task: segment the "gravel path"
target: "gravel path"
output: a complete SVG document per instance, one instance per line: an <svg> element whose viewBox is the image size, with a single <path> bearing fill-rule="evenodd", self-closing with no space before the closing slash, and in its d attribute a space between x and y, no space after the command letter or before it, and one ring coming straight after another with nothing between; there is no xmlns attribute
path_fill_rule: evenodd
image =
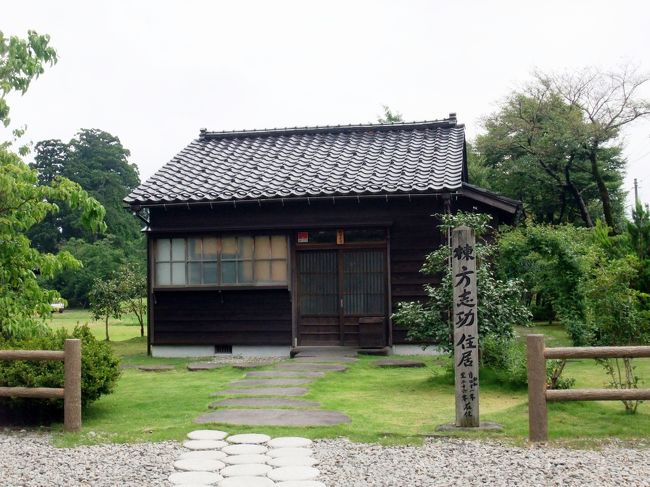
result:
<svg viewBox="0 0 650 487"><path fill-rule="evenodd" d="M518 448L492 442L446 439L430 439L421 447L384 447L373 445L352 443L346 440L332 440L320 441L315 444L316 457L320 460L321 480L329 487L379 487L478 486L616 486L650 486L650 449L636 449L609 447L597 451L574 450L555 448Z"/></svg>
<svg viewBox="0 0 650 487"><path fill-rule="evenodd" d="M576 450L538 447L520 448L494 442L447 439L430 439L421 447L388 447L352 443L346 440L325 440L314 443L315 455L321 462L317 467L321 472L319 479L329 487L366 487L493 486L650 486L650 448L632 449L610 445L600 450ZM167 486L173 463L185 449L175 442L121 445L111 444L63 449L50 446L50 435L31 432L0 431L0 487L94 486Z"/></svg>

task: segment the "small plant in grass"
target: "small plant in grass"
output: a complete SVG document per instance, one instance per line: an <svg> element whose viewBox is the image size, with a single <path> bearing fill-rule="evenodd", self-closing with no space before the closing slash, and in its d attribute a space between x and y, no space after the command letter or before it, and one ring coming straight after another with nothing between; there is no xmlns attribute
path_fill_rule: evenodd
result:
<svg viewBox="0 0 650 487"><path fill-rule="evenodd" d="M123 309L122 304L124 297L124 289L117 278L113 278L107 280L95 279L93 283L93 287L89 295L90 306L94 319L103 319L105 324L105 340L110 342L109 331L109 318L112 317L118 319L122 316Z"/></svg>
<svg viewBox="0 0 650 487"><path fill-rule="evenodd" d="M140 336L144 338L144 323L146 319L147 311L147 287L146 278L143 272L131 265L128 265L121 268L117 277L121 284L124 297L123 305L126 311L133 313L136 317L140 326Z"/></svg>

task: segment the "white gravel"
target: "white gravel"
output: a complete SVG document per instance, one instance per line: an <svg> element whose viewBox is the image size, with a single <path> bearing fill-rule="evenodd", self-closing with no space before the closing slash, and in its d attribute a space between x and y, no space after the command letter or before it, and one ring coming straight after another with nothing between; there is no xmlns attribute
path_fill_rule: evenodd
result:
<svg viewBox="0 0 650 487"><path fill-rule="evenodd" d="M650 486L650 450L646 442L645 448L633 449L615 444L596 450L579 450L544 447L515 447L495 442L443 438L426 440L425 445L388 447L352 443L346 440L321 440L312 445L319 462L319 479L328 487L375 487L482 486ZM172 465L185 449L177 442L134 444L107 444L66 449L52 447L49 434L26 431L6 431L0 431L0 487L94 486L169 486L168 477L174 470Z"/></svg>
<svg viewBox="0 0 650 487"><path fill-rule="evenodd" d="M612 446L597 450L579 450L543 447L518 448L494 442L463 440L445 438L427 440L422 447L403 446L393 447L352 443L346 440L329 440L319 441L314 444L315 456L322 462L317 466L321 472L319 479L329 487L354 487L503 486L650 486L650 448L634 449Z"/></svg>

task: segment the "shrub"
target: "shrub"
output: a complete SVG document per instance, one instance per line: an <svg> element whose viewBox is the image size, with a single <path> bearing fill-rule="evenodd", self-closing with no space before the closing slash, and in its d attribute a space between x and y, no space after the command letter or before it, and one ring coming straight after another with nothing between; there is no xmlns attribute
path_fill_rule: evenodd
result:
<svg viewBox="0 0 650 487"><path fill-rule="evenodd" d="M109 344L96 340L88 326L77 326L70 335L63 328L41 336L23 340L10 340L0 344L0 348L9 349L42 350L63 350L65 338L78 338L82 341L81 392L82 408L104 395L112 392L120 373L119 363ZM0 386L15 387L62 387L64 380L64 367L62 361L0 361ZM45 407L59 409L63 407L62 401L54 400L40 400L30 399L32 405L37 409ZM25 400L13 399L7 402L11 407L20 407L25 404Z"/></svg>

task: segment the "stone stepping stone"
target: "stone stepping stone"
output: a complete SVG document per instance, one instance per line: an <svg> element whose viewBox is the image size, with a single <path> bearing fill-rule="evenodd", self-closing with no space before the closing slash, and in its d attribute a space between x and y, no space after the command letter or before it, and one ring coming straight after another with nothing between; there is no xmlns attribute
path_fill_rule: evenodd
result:
<svg viewBox="0 0 650 487"><path fill-rule="evenodd" d="M305 363L353 363L358 361L358 359L349 357L337 356L299 356L293 359L294 362Z"/></svg>
<svg viewBox="0 0 650 487"><path fill-rule="evenodd" d="M276 482L276 487L326 487L324 483L317 480L289 480L286 482Z"/></svg>
<svg viewBox="0 0 650 487"><path fill-rule="evenodd" d="M397 368L401 367L408 368L418 368L427 366L424 362L412 360L390 359L382 359L374 362L374 365L378 367L391 368Z"/></svg>
<svg viewBox="0 0 650 487"><path fill-rule="evenodd" d="M195 451L185 452L181 454L180 459L196 459L217 460L221 460L227 457L227 453L219 450L197 450Z"/></svg>
<svg viewBox="0 0 650 487"><path fill-rule="evenodd" d="M274 438L267 443L270 448L303 448L311 446L314 442L310 439L301 437L278 437Z"/></svg>
<svg viewBox="0 0 650 487"><path fill-rule="evenodd" d="M228 436L229 433L218 430L195 430L187 434L188 439L193 440L222 440Z"/></svg>
<svg viewBox="0 0 650 487"><path fill-rule="evenodd" d="M258 444L232 444L225 447L221 450L224 454L233 455L260 455L265 453L268 451L268 447Z"/></svg>
<svg viewBox="0 0 650 487"><path fill-rule="evenodd" d="M327 487L323 482L311 480L305 481L287 481L274 483L278 487Z"/></svg>
<svg viewBox="0 0 650 487"><path fill-rule="evenodd" d="M188 440L183 443L183 447L193 450L210 450L219 449L224 447L229 444L224 441L218 440Z"/></svg>
<svg viewBox="0 0 650 487"><path fill-rule="evenodd" d="M313 467L295 466L297 467L281 467L274 469L267 474L269 478L275 481L294 481L313 480L320 474L319 470Z"/></svg>
<svg viewBox="0 0 650 487"><path fill-rule="evenodd" d="M273 467L265 464L239 464L235 465L231 465L224 468L220 471L220 474L225 477L259 476L266 476L269 472L273 470Z"/></svg>
<svg viewBox="0 0 650 487"><path fill-rule="evenodd" d="M281 457L273 458L266 463L274 467L299 466L313 466L319 463L318 460L310 456L287 456Z"/></svg>
<svg viewBox="0 0 650 487"><path fill-rule="evenodd" d="M175 369L175 366L171 365L165 365L162 364L158 365L141 365L137 366L138 369L142 371L149 372L159 372L170 371Z"/></svg>
<svg viewBox="0 0 650 487"><path fill-rule="evenodd" d="M215 485L224 478L219 474L212 472L203 472L178 472L172 473L169 477L170 482L177 485L191 484L200 485Z"/></svg>
<svg viewBox="0 0 650 487"><path fill-rule="evenodd" d="M266 443L271 440L270 436L263 434L250 433L246 434L238 434L228 437L227 441L232 444L261 444Z"/></svg>
<svg viewBox="0 0 650 487"><path fill-rule="evenodd" d="M347 370L347 367L343 365L333 364L324 364L306 363L302 364L298 363L287 362L285 363L280 363L277 367L284 370L301 371L299 370L308 371L339 371L339 372Z"/></svg>
<svg viewBox="0 0 650 487"><path fill-rule="evenodd" d="M257 377L280 378L305 377L311 377L318 378L326 376L324 372L310 371L290 371L272 370L267 371L252 371L247 373L245 377Z"/></svg>
<svg viewBox="0 0 650 487"><path fill-rule="evenodd" d="M241 389L230 389L214 392L211 396L237 395L258 396L300 396L304 395L309 391L305 388L295 387L278 387L276 388L263 388Z"/></svg>
<svg viewBox="0 0 650 487"><path fill-rule="evenodd" d="M266 454L272 458L284 457L305 456L310 456L313 454L313 450L310 448L303 448L298 447L294 448L282 448L272 449Z"/></svg>
<svg viewBox="0 0 650 487"><path fill-rule="evenodd" d="M220 470L226 466L225 463L219 460L201 459L182 459L176 461L173 465L177 470L188 471L202 471L215 472Z"/></svg>
<svg viewBox="0 0 650 487"><path fill-rule="evenodd" d="M272 487L276 485L276 483L266 477L261 477L244 476L240 477L230 477L223 480L219 483L219 487Z"/></svg>
<svg viewBox="0 0 650 487"><path fill-rule="evenodd" d="M242 455L232 455L225 458L224 462L230 465L253 464L264 464L272 458L266 455L258 454L246 454Z"/></svg>
<svg viewBox="0 0 650 487"><path fill-rule="evenodd" d="M225 367L225 364L220 364L212 362L196 362L194 363L189 363L187 366L187 370L192 371L197 371L212 370L217 368L221 368Z"/></svg>
<svg viewBox="0 0 650 487"><path fill-rule="evenodd" d="M195 423L224 423L237 425L272 426L324 426L348 423L351 421L349 417L337 411L315 410L277 409L222 409L217 411L205 414L195 419ZM228 441L231 441L231 437L228 437Z"/></svg>
<svg viewBox="0 0 650 487"><path fill-rule="evenodd" d="M275 408L316 408L320 407L320 403L315 401L311 401L296 399L291 399L267 397L248 397L244 398L232 398L213 402L209 404L209 408L216 409L214 408L233 406L257 407L264 408L268 407Z"/></svg>
<svg viewBox="0 0 650 487"><path fill-rule="evenodd" d="M303 378L299 379L295 378L280 378L278 379L245 379L237 381L231 382L230 386L238 387L253 386L265 386L269 387L278 386L289 386L309 384L313 381L308 378Z"/></svg>

